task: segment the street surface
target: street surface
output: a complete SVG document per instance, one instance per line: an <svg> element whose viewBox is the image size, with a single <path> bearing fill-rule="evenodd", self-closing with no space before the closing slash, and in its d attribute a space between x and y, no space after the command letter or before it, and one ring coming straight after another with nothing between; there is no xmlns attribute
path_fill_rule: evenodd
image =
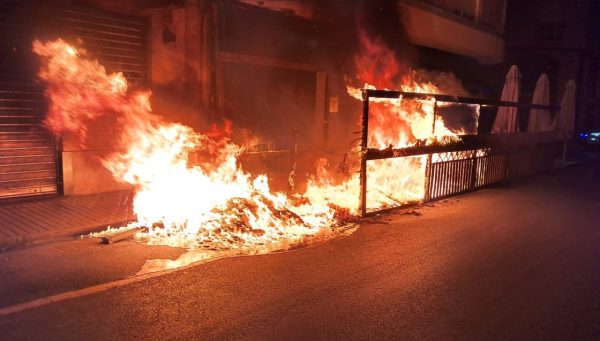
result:
<svg viewBox="0 0 600 341"><path fill-rule="evenodd" d="M351 236L291 252L222 259L157 276L106 287L101 285L129 278L137 273L147 259L178 257L184 250L141 245L131 241L106 246L93 239L83 239L0 253L0 312L0 340L186 340L241 339L245 340L334 339L528 339L559 340L600 339L600 163L591 163L562 169L426 206L369 219ZM62 293L95 286L102 288L91 293L76 291L71 298L10 311L15 305Z"/></svg>

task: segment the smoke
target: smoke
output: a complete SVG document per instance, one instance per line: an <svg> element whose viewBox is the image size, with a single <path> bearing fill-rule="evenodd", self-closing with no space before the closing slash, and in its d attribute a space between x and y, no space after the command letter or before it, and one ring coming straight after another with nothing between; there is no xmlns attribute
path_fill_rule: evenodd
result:
<svg viewBox="0 0 600 341"><path fill-rule="evenodd" d="M440 50L431 55L433 49L425 49L418 47L411 42L404 25L402 8L396 0L360 0L356 1L332 0L313 0L316 8L317 19L330 24L328 41L332 42L332 53L337 54L338 60L345 60L339 64L343 71L352 70L356 71L350 76L358 78L358 82L367 82L381 88L381 83L388 83L400 84L405 77L409 76L418 82L434 83L442 94L465 96L470 94L460 79L455 76L453 72L440 70L448 69L448 65L439 64ZM369 70L370 79L364 79L364 70ZM385 51L376 51L376 46L382 46ZM436 61L432 63L423 63L424 59Z"/></svg>
<svg viewBox="0 0 600 341"><path fill-rule="evenodd" d="M469 93L464 86L461 80L455 76L453 72L433 71L422 69L417 69L414 74L413 78L416 82L425 83L434 83L438 89L439 93L457 96L469 96Z"/></svg>
<svg viewBox="0 0 600 341"><path fill-rule="evenodd" d="M399 72L405 74L409 71L409 66L414 64L416 53L415 49L411 46L403 24L401 12L397 1L393 0L371 0L369 1L363 1L359 7L358 16L358 22L359 26L371 40L380 41L392 50L395 54L397 60L403 62L403 69Z"/></svg>
<svg viewBox="0 0 600 341"><path fill-rule="evenodd" d="M362 0L349 2L342 0L314 0L316 9L316 16L319 21L327 23L328 40L331 44L331 53L338 56L338 66L346 70L353 69L354 63L351 57L357 55L362 51L361 36L365 36L368 40L382 43L393 51L396 60L402 62L400 74L408 73L411 65L415 65L417 58L417 51L410 43L403 24L401 10L396 0Z"/></svg>

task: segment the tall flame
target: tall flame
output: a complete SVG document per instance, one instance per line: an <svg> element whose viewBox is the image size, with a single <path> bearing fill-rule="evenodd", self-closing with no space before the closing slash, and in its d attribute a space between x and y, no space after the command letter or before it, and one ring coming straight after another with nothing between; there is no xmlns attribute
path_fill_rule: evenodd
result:
<svg viewBox="0 0 600 341"><path fill-rule="evenodd" d="M109 114L116 118L119 133L115 141L115 153L102 157L101 162L111 172L117 181L131 184L136 190L133 206L137 221L132 225L148 227L148 232L142 235L148 242L191 248L207 245L220 248L276 248L283 244L294 243L342 223L335 215L335 211L326 203L294 202L281 193L271 193L265 174L253 178L238 166L237 157L241 149L226 139L215 141L183 124L165 122L161 117L152 113L150 105L150 93L146 91L129 91L126 80L121 73L107 73L104 67L89 57L87 51L75 47L61 40L43 43L35 40L33 51L44 59L39 76L46 84L50 107L46 125L57 134L68 132L77 136L85 144L87 128L100 118ZM199 165L189 165L188 156L192 150L203 150L212 156L210 162Z"/></svg>
<svg viewBox="0 0 600 341"><path fill-rule="evenodd" d="M459 133L446 128L442 117L434 114L435 102L433 98L422 100L400 99L371 99L369 110L369 128L368 141L369 147L383 149L390 147L401 148L418 144L448 143L456 140ZM372 210L422 200L424 196L426 156L416 156L394 159L369 161L367 165L367 199L367 207ZM354 59L358 77L366 89L399 89L405 92L429 94L440 94L439 88L431 82L418 81L419 77L418 71L412 70L403 75L404 68L391 50L380 41L372 39L362 32L359 37L363 51ZM319 176L311 179L306 194L313 202L325 202L329 200L337 204L354 210L358 207L359 175L355 172L350 178L340 183L335 183L328 177ZM348 86L348 93L357 100L362 100L362 89Z"/></svg>

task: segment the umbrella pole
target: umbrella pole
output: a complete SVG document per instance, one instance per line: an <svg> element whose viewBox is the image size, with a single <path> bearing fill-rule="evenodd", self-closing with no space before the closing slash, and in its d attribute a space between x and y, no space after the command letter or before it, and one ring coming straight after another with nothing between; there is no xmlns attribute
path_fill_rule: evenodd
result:
<svg viewBox="0 0 600 341"><path fill-rule="evenodd" d="M565 162L566 162L567 143L567 141L565 138L563 141L563 146L562 161Z"/></svg>

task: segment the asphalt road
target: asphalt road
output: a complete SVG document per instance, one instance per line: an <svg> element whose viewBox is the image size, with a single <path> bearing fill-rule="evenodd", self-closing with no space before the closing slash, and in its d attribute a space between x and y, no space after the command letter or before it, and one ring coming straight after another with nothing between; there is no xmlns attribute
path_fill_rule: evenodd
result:
<svg viewBox="0 0 600 341"><path fill-rule="evenodd" d="M92 294L41 306L0 317L0 340L118 340L163 339L182 340L241 339L245 340L332 339L528 339L559 340L600 339L600 164L589 164L556 171L501 187L481 191L429 206L388 215L366 222L351 236L307 248L285 253L223 259ZM63 247L74 248L63 256L38 262L34 252L45 254L40 248L1 254L0 305L6 306L70 289L76 289L129 276L148 258L159 256L177 257L181 250L152 249L129 242L108 250L80 241ZM87 268L86 264L103 266Z"/></svg>

